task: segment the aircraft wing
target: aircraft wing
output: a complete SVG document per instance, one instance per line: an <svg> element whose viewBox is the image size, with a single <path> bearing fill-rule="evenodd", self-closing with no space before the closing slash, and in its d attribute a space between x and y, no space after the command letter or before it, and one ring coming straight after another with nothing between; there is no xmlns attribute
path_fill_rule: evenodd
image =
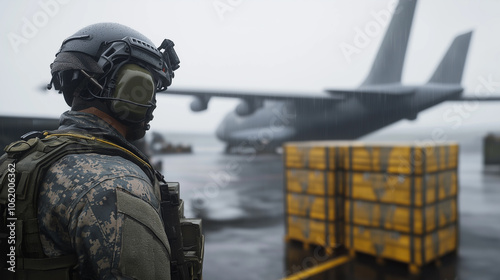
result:
<svg viewBox="0 0 500 280"><path fill-rule="evenodd" d="M190 105L191 110L195 112L203 111L207 109L209 100L213 97L237 98L241 100L241 102L235 109L236 113L241 116L246 116L251 114L264 105L264 101L275 101L292 102L296 104L308 104L312 102L320 102L325 105L333 104L344 100L347 98L343 96L334 96L326 94L321 95L321 93L301 94L279 94L275 92L261 93L237 91L200 90L180 89L170 88L162 94L182 95L193 96L194 99Z"/></svg>
<svg viewBox="0 0 500 280"><path fill-rule="evenodd" d="M170 89L170 88L166 91L160 93L169 94L180 95L184 95L207 98L214 97L238 98L243 99L262 99L279 101L296 100L300 100L323 99L333 101L341 101L345 98L336 96L320 95L319 93L295 94L262 93L233 91L200 90L178 89Z"/></svg>
<svg viewBox="0 0 500 280"><path fill-rule="evenodd" d="M405 86L398 84L389 84L385 85L375 85L367 87L362 87L355 89L326 89L326 92L333 96L346 96L354 94L361 95L371 95L378 94L376 95L395 96L407 96L415 93L417 87Z"/></svg>

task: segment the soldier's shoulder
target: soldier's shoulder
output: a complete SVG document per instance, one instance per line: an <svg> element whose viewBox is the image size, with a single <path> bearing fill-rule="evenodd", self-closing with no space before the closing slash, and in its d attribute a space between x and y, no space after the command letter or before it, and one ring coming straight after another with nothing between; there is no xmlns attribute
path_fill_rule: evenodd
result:
<svg viewBox="0 0 500 280"><path fill-rule="evenodd" d="M130 161L119 156L114 156L92 153L87 154L71 154L65 156L56 162L50 167L49 172L53 173L57 177L65 177L69 179L76 177L84 179L85 178L99 178L104 179L108 177L137 177L149 181L147 176L138 165Z"/></svg>
<svg viewBox="0 0 500 280"><path fill-rule="evenodd" d="M83 195L91 189L101 193L112 191L116 188L120 188L137 196L148 200L155 199L150 195L154 192L152 182L142 169L132 162L119 156L113 156L91 153L89 154L76 154L66 155L51 166L45 175L44 182L44 189L53 193L60 193L70 191L74 193Z"/></svg>

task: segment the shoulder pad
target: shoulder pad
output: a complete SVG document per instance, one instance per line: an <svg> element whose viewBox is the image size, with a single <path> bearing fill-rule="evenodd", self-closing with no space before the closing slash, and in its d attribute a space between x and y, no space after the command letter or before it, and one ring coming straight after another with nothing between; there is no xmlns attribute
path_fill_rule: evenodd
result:
<svg viewBox="0 0 500 280"><path fill-rule="evenodd" d="M29 151L32 147L36 146L38 142L41 139L37 138L32 138L27 140L20 140L12 143L6 146L4 150L8 155L11 158L17 158L23 154L27 151Z"/></svg>

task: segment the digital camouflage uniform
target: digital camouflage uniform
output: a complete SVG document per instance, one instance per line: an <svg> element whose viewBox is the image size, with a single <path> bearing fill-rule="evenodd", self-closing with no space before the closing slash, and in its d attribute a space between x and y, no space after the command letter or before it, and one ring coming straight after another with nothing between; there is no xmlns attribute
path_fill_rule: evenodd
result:
<svg viewBox="0 0 500 280"><path fill-rule="evenodd" d="M128 279L132 277L139 279L170 279L170 249L159 214L160 201L159 189L153 185L150 179L138 165L122 157L97 154L72 154L64 157L52 165L46 174L40 188L38 203L38 215L41 240L44 252L48 257L76 254L78 258L78 271L82 279ZM103 120L91 114L70 111L61 115L61 125L58 131L84 133L108 140L144 157L139 151L125 140L116 130Z"/></svg>

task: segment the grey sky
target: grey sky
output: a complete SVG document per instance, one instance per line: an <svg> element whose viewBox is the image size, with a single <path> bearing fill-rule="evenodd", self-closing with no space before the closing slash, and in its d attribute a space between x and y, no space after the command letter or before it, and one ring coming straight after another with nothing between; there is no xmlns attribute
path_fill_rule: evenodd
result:
<svg viewBox="0 0 500 280"><path fill-rule="evenodd" d="M165 37L173 40L181 60L181 68L177 71L173 86L180 88L215 89L285 93L321 93L324 88L354 88L365 78L385 30L384 21L376 16L384 13L395 0L319 0L315 1L273 0L211 0L111 1L42 0L38 1L8 1L0 13L1 83L3 87L1 93L0 115L59 116L61 112L68 109L61 96L54 91L43 93L37 89L50 80L49 66L63 39L89 24L106 21L118 22L137 29L158 45ZM403 77L404 84L416 84L426 82L456 35L474 30L472 41L463 81L467 93L473 94L477 87L486 92L485 80L495 92L500 92L500 62L499 17L500 1L488 0L420 0L417 7ZM238 101L214 98L206 112L192 113L189 109L190 97L161 96L152 126L156 129L166 131L212 132L225 114L234 108ZM451 125L442 116L445 110L456 110L466 125L499 127L498 115L500 103L468 107L464 109L455 108L456 104L446 103L421 114L416 122L401 121L396 127L436 125ZM362 47L356 43L357 32L378 25L382 28L379 33L374 28ZM347 56L344 49L347 45L356 47L356 52Z"/></svg>

